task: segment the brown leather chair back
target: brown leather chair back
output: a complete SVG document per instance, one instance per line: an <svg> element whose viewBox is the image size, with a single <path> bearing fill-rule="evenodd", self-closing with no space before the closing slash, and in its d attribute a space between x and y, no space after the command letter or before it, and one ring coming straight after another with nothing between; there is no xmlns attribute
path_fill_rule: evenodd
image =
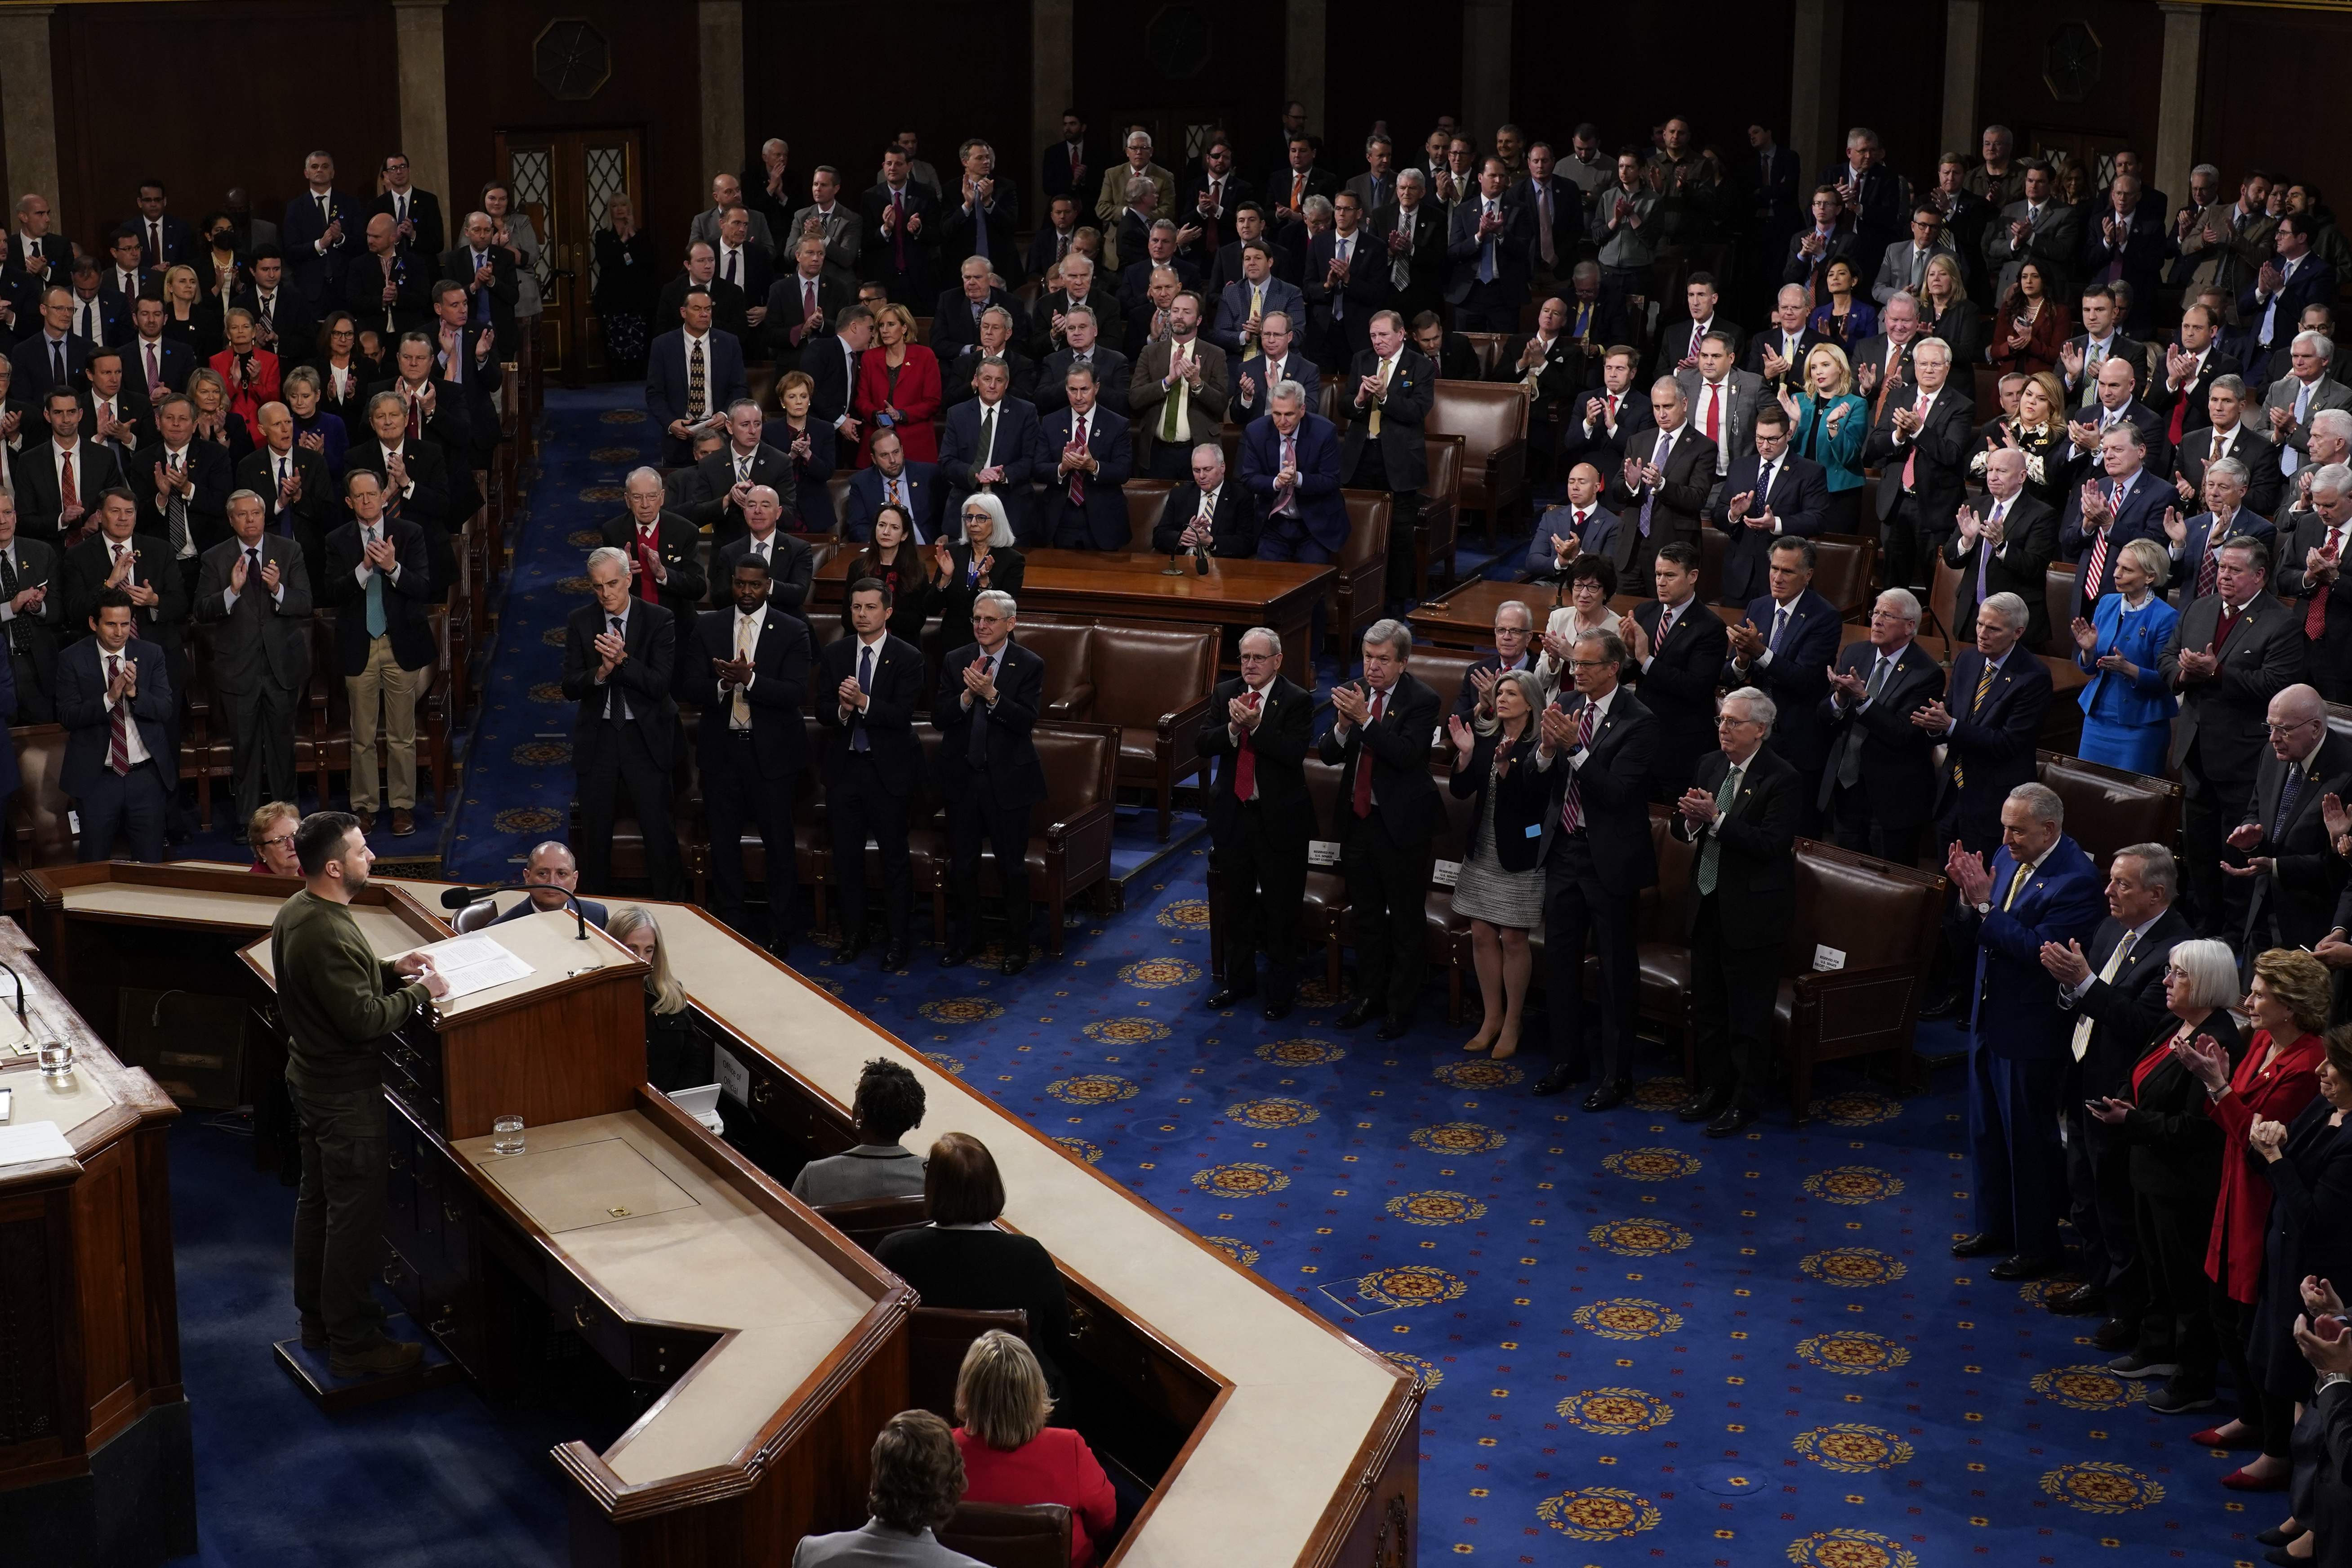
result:
<svg viewBox="0 0 2352 1568"><path fill-rule="evenodd" d="M2045 605L2050 625L2050 636L2039 651L2055 658L2072 660L2076 651L2070 629L2076 614L2078 569L2074 562L2053 561L2046 569L2044 588Z"/></svg>
<svg viewBox="0 0 2352 1568"><path fill-rule="evenodd" d="M1338 805L1342 768L1323 762L1311 749L1304 762L1304 774L1315 816L1315 837L1328 839Z"/></svg>
<svg viewBox="0 0 2352 1568"><path fill-rule="evenodd" d="M2352 740L2352 705L2330 703L2326 705L2329 729L2332 733Z"/></svg>
<svg viewBox="0 0 2352 1568"><path fill-rule="evenodd" d="M940 1545L994 1568L1066 1568L1072 1557L1073 1521L1071 1510L1065 1504L1010 1505L966 1501L959 1504L952 1519L933 1532Z"/></svg>
<svg viewBox="0 0 2352 1568"><path fill-rule="evenodd" d="M61 724L14 727L9 732L20 773L20 783L8 803L8 826L14 851L11 858L20 868L72 863L78 859L78 845L68 816L68 802L59 783L67 745L67 731Z"/></svg>
<svg viewBox="0 0 2352 1568"><path fill-rule="evenodd" d="M1797 889L1783 973L1811 972L1818 945L1843 952L1845 969L1863 969L1923 961L1931 951L1941 917L1941 879L1811 839L1797 840Z"/></svg>
<svg viewBox="0 0 2352 1568"><path fill-rule="evenodd" d="M776 401L773 395L776 374L773 365L746 365L745 372L747 395L765 411L781 412L781 406Z"/></svg>
<svg viewBox="0 0 2352 1568"><path fill-rule="evenodd" d="M900 1231L920 1228L928 1223L927 1201L921 1194L853 1200L813 1206L814 1212L839 1230L862 1249L870 1254L884 1237Z"/></svg>
<svg viewBox="0 0 2352 1568"><path fill-rule="evenodd" d="M1685 909L1694 858L1693 846L1675 837L1671 830L1674 813L1669 806L1653 802L1650 808L1652 832L1658 871L1658 884L1644 896L1643 940L1680 946L1686 942Z"/></svg>
<svg viewBox="0 0 2352 1568"><path fill-rule="evenodd" d="M1349 535L1335 563L1344 571L1387 560L1393 502L1385 491L1345 489L1341 491L1349 520Z"/></svg>
<svg viewBox="0 0 2352 1568"><path fill-rule="evenodd" d="M2048 750L2036 753L2038 780L2059 794L2064 807L2064 828L2104 873L2111 856L2127 845L2148 843L2173 846L2180 820L2182 788L2177 782L2131 773Z"/></svg>
<svg viewBox="0 0 2352 1568"><path fill-rule="evenodd" d="M1483 658L1493 657L1491 648L1472 651L1416 646L1409 663L1409 672L1435 689L1440 698L1444 713L1449 714L1469 668Z"/></svg>
<svg viewBox="0 0 2352 1568"><path fill-rule="evenodd" d="M1032 731L1046 779L1048 797L1032 808L1032 834L1043 834L1050 825L1066 821L1097 802L1114 804L1119 733L1115 727L1099 724L1039 723Z"/></svg>
<svg viewBox="0 0 2352 1568"><path fill-rule="evenodd" d="M1722 597L1723 563L1729 542L1719 529L1710 526L1702 529L1700 535L1700 579L1697 594L1702 605L1714 604ZM1644 585L1645 594L1654 592L1653 584Z"/></svg>
<svg viewBox="0 0 2352 1568"><path fill-rule="evenodd" d="M846 499L856 470L853 466L854 455L845 450L838 458L836 470L825 482L832 510L832 528L837 530L846 514Z"/></svg>
<svg viewBox="0 0 2352 1568"><path fill-rule="evenodd" d="M1518 384L1475 383L1442 380L1435 384L1431 411L1424 423L1426 432L1465 437L1465 478L1485 472L1495 453L1525 441L1530 400Z"/></svg>
<svg viewBox="0 0 2352 1568"><path fill-rule="evenodd" d="M1872 599L1871 572L1876 556L1876 542L1852 536L1825 535L1815 538L1817 563L1812 586L1837 608L1842 619L1852 619L1867 614Z"/></svg>
<svg viewBox="0 0 2352 1568"><path fill-rule="evenodd" d="M1340 492L1349 518L1349 534L1334 564L1338 570L1327 592L1328 626L1344 648L1354 648L1360 630L1379 618L1385 595L1389 540L1393 504L1387 491L1348 489Z"/></svg>
<svg viewBox="0 0 2352 1568"><path fill-rule="evenodd" d="M1057 721L1088 720L1094 697L1090 648L1094 629L1091 624L1069 619L1024 616L1017 621L1013 638L1023 647L1039 655L1045 666L1039 719Z"/></svg>
<svg viewBox="0 0 2352 1568"><path fill-rule="evenodd" d="M1026 1312L1020 1309L977 1310L918 1306L911 1310L908 1328L909 1397L911 1406L927 1409L955 1424L954 1395L961 1363L971 1343L989 1331L1001 1331L1028 1340Z"/></svg>
<svg viewBox="0 0 2352 1568"><path fill-rule="evenodd" d="M1931 628L1948 639L1958 638L1960 629L1956 621L1961 571L1948 563L1938 550L1935 554L1927 610L1933 620Z"/></svg>
<svg viewBox="0 0 2352 1568"><path fill-rule="evenodd" d="M1476 353L1482 372L1491 374L1498 363L1507 341L1507 334L1481 331L1461 333L1468 344Z"/></svg>
<svg viewBox="0 0 2352 1568"><path fill-rule="evenodd" d="M1459 504L1467 442L1460 436L1424 432L1427 477L1422 491L1424 517L1432 507L1452 508Z"/></svg>
<svg viewBox="0 0 2352 1568"><path fill-rule="evenodd" d="M1976 414L1983 416L1977 421L1981 424L1996 416L2000 407L1999 393L2000 384L2005 373L1990 363L1980 363L1973 366L1973 401Z"/></svg>
<svg viewBox="0 0 2352 1568"><path fill-rule="evenodd" d="M1152 551L1152 534L1164 511L1168 496L1175 487L1172 481L1149 478L1131 478L1124 488L1130 526L1129 551L1146 554Z"/></svg>
<svg viewBox="0 0 2352 1568"><path fill-rule="evenodd" d="M1102 623L1089 639L1090 679L1094 689L1090 721L1155 731L1160 718L1206 699L1216 685L1223 633L1220 627L1197 623Z"/></svg>
<svg viewBox="0 0 2352 1568"><path fill-rule="evenodd" d="M1343 424L1343 414L1338 377L1327 373L1321 377L1318 389L1318 412L1326 419L1336 425Z"/></svg>

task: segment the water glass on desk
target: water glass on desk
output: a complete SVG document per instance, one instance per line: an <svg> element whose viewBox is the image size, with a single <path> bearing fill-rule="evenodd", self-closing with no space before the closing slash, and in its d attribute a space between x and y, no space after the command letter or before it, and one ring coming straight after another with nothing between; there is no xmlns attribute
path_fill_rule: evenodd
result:
<svg viewBox="0 0 2352 1568"><path fill-rule="evenodd" d="M75 1045L69 1040L51 1040L39 1044L37 1054L38 1065L45 1077L53 1079L62 1079L70 1075L74 1069L76 1056Z"/></svg>
<svg viewBox="0 0 2352 1568"><path fill-rule="evenodd" d="M494 1118L492 1152L499 1155L520 1155L525 1151L524 1121L520 1115L507 1114Z"/></svg>

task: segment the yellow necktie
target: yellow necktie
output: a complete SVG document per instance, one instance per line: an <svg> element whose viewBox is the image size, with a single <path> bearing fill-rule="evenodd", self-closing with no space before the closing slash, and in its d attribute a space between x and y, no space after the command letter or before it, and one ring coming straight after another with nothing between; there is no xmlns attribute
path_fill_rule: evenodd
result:
<svg viewBox="0 0 2352 1568"><path fill-rule="evenodd" d="M1377 401L1371 409L1368 425L1368 435L1373 438L1379 438L1381 427L1381 413ZM1384 398L1391 376L1394 361L1391 358L1381 361L1380 395Z"/></svg>
<svg viewBox="0 0 2352 1568"><path fill-rule="evenodd" d="M2005 912L2012 906L2031 873L2030 868L2021 864L2013 875L2011 886L2000 906Z"/></svg>
<svg viewBox="0 0 2352 1568"><path fill-rule="evenodd" d="M1254 324L1262 321L1263 309L1263 286L1255 283L1252 287L1249 319ZM1244 350L1244 360L1252 360L1260 356L1261 350L1256 340L1253 338Z"/></svg>
<svg viewBox="0 0 2352 1568"><path fill-rule="evenodd" d="M1988 660L1984 665L1969 714L1971 719L1980 710L1993 679L1995 665ZM1956 787L1965 787L1964 765L1956 759L1954 765L1953 780Z"/></svg>
<svg viewBox="0 0 2352 1568"><path fill-rule="evenodd" d="M2126 931L2096 977L2103 983L2113 984L2136 940L2136 934ZM2072 1037L2073 1058L2079 1062L2085 1058L2095 1025L2095 1019L2086 1015L2081 1017Z"/></svg>

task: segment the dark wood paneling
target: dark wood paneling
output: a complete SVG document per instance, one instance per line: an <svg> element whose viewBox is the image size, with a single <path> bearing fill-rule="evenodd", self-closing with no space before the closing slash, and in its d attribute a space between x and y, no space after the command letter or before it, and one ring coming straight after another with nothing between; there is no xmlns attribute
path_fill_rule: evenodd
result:
<svg viewBox="0 0 2352 1568"><path fill-rule="evenodd" d="M1277 135L1281 104L1287 89L1283 71L1283 13L1273 6L1189 6L1209 30L1209 49L1199 70L1178 78L1163 75L1151 62L1149 26L1170 6L1081 4L1076 7L1073 49L1076 107L1103 145L1105 164L1116 160L1117 127L1123 117L1187 110L1211 110L1235 142L1242 176L1255 184L1283 158ZM1156 161L1181 177L1185 161L1181 149L1156 148ZM1350 163L1334 149L1325 155L1335 169L1360 170L1360 161ZM1328 24L1334 32L1354 26L1337 6ZM1391 54L1382 75L1395 76Z"/></svg>
<svg viewBox="0 0 2352 1568"><path fill-rule="evenodd" d="M1423 142L1440 115L1462 113L1463 0L1357 0L1330 8L1327 24L1326 115L1319 129L1327 142L1320 162L1345 180L1366 169L1360 148L1376 121L1383 121L1395 144L1394 168L1421 165ZM1412 68L1399 71L1389 63L1409 58ZM1246 175L1255 183L1265 171L1253 166ZM1548 105L1554 100L1548 94L1532 101ZM1270 102L1260 113L1279 108Z"/></svg>
<svg viewBox="0 0 2352 1568"><path fill-rule="evenodd" d="M320 146L336 157L340 184L353 195L373 195L374 171L399 134L393 8L380 0L205 0L200 3L60 5L50 22L61 189L57 195L71 237L87 250L102 251L102 236L135 212L136 186L145 177L165 180L173 210L194 223L236 184L250 192L255 215L276 222L287 198L303 187L303 158ZM140 70L158 79L152 95L135 85Z"/></svg>
<svg viewBox="0 0 2352 1568"><path fill-rule="evenodd" d="M1759 121L1771 127L1783 146L1788 143L1793 0L1692 0L1686 5L1623 7L1514 5L1513 97L1517 121L1530 136L1563 145L1578 122L1590 120L1600 127L1610 153L1626 142L1647 148L1653 124L1675 112L1691 119L1700 145L1715 145L1727 161L1746 155L1748 124ZM1808 176L1822 160L1819 149L1800 148Z"/></svg>
<svg viewBox="0 0 2352 1568"><path fill-rule="evenodd" d="M2324 115L2300 126L2280 112L2281 66L2294 60L2342 60L2352 47L2352 16L2309 11L2217 5L2209 8L2201 59L2196 160L2214 163L2222 171L2225 186L2233 192L2246 169L2258 166L2286 179L2315 181L2339 216L2352 210L2352 142L2336 115ZM2171 192L2176 207L2185 192Z"/></svg>
<svg viewBox="0 0 2352 1568"><path fill-rule="evenodd" d="M1843 132L1858 125L1875 130L1886 149L1888 164L1920 186L1933 184L1939 147L1946 20L1941 3L1883 6L1846 5L1837 123L1841 144L1831 148L1804 150L1803 174L1808 190L1823 165L1843 155ZM1997 64L1988 58L1983 73L1989 80L2000 74ZM2000 36L1988 19L1985 37L1990 40Z"/></svg>
<svg viewBox="0 0 2352 1568"><path fill-rule="evenodd" d="M1983 14L1984 53L1979 99L1979 123L2003 123L2014 130L2021 148L2032 148L2037 132L2092 134L2129 145L2140 154L2144 166L2152 171L2158 127L2164 18L2157 7L2131 0L2073 0L2057 9L2032 0L1989 0ZM2101 45L2099 80L2079 102L2061 102L2052 94L2042 72L2045 46L2055 26L2069 18L2086 22ZM2099 151L2111 153L2118 142L2101 142ZM2260 81L2249 81L2250 93L2263 91Z"/></svg>

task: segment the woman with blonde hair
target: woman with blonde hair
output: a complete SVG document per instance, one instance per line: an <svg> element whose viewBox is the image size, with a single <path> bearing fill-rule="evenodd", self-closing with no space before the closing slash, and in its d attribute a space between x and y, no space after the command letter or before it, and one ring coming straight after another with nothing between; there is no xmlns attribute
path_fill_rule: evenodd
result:
<svg viewBox="0 0 2352 1568"><path fill-rule="evenodd" d="M1953 365L1971 365L1984 362L1983 319L1980 309L1969 300L1958 262L1951 256L1939 254L1928 258L1918 298L1923 323L1920 336L1940 338L1950 347Z"/></svg>
<svg viewBox="0 0 2352 1568"><path fill-rule="evenodd" d="M768 444L786 453L793 464L794 499L791 526L794 531L823 534L836 532L838 521L828 483L836 467L835 427L828 422L812 417L814 377L797 369L784 373L775 387L779 414L766 421L762 439Z"/></svg>
<svg viewBox="0 0 2352 1568"><path fill-rule="evenodd" d="M298 877L302 874L292 845L302 815L297 806L282 800L264 804L253 813L247 824L247 841L255 857L250 873Z"/></svg>
<svg viewBox="0 0 2352 1568"><path fill-rule="evenodd" d="M1544 872L1537 863L1537 843L1527 837L1529 816L1509 811L1502 783L1514 769L1529 765L1547 699L1541 680L1530 670L1507 670L1498 675L1490 694L1494 714L1467 724L1458 713L1448 721L1447 736L1455 753L1449 788L1455 798L1475 798L1469 849L1455 886L1455 910L1470 921L1483 1013L1480 1029L1462 1048L1472 1052L1492 1049L1494 1060L1516 1054L1531 964L1530 933L1542 918Z"/></svg>
<svg viewBox="0 0 2352 1568"><path fill-rule="evenodd" d="M2062 512L2064 500L2061 455L2057 449L2068 441L2064 417L2065 392L2055 373L2044 369L2028 374L2019 392L2017 415L1997 419L1985 437L1985 450L1971 456L1971 475L1981 480L1991 451L2007 447L2021 451L2027 458L2026 491Z"/></svg>
<svg viewBox="0 0 2352 1568"><path fill-rule="evenodd" d="M165 268L159 290L164 308L163 336L182 342L200 363L208 360L214 350L205 340L203 315L200 307L203 292L196 270L183 262Z"/></svg>
<svg viewBox="0 0 2352 1568"><path fill-rule="evenodd" d="M190 373L185 392L195 410L194 439L209 441L224 449L233 466L252 451L254 444L247 423L233 407L226 379L207 365L200 365Z"/></svg>
<svg viewBox="0 0 2352 1568"><path fill-rule="evenodd" d="M693 1029L688 1000L681 984L673 977L655 915L641 905L624 905L613 910L605 924L606 933L620 942L648 966L645 984L648 1081L665 1090L694 1087L709 1082L709 1058Z"/></svg>
<svg viewBox="0 0 2352 1568"><path fill-rule="evenodd" d="M1110 1481L1084 1438L1074 1429L1046 1425L1055 1404L1036 1355L1022 1338L997 1329L973 1340L961 1365L953 1405L959 1424L953 1433L967 1475L966 1500L1019 1506L1058 1503L1072 1510L1071 1563L1083 1568L1110 1539L1117 1523L1117 1500Z"/></svg>
<svg viewBox="0 0 2352 1568"><path fill-rule="evenodd" d="M866 429L856 467L870 467L872 443L877 432L887 427L900 435L906 461L930 464L938 460L937 436L931 422L942 406L942 385L937 360L929 349L917 342L914 314L903 304L886 303L874 311L876 342L862 358L852 409Z"/></svg>
<svg viewBox="0 0 2352 1568"><path fill-rule="evenodd" d="M1779 402L1790 419L1791 450L1824 468L1829 499L1826 531L1846 533L1859 531L1864 482L1862 453L1869 426L1867 401L1855 393L1847 353L1834 344L1822 343L1808 352L1801 372L1802 391L1791 393L1785 385L1778 392Z"/></svg>

